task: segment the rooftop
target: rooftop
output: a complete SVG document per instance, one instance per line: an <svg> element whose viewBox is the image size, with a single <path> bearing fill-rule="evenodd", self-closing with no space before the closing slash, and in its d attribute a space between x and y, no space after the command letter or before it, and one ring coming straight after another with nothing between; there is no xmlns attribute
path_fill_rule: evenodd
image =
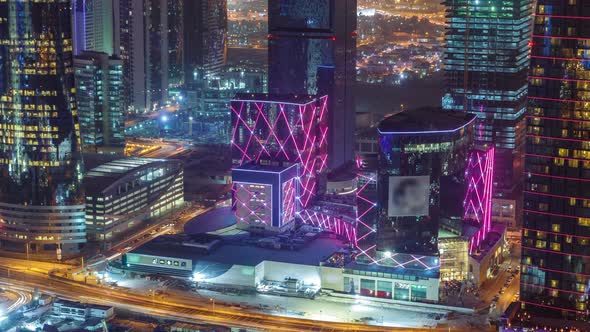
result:
<svg viewBox="0 0 590 332"><path fill-rule="evenodd" d="M305 105L315 101L316 97L315 96L302 94L298 95L294 94L284 95L280 95L260 93L239 93L231 100L234 101L266 102L275 103L288 103L300 105Z"/></svg>
<svg viewBox="0 0 590 332"><path fill-rule="evenodd" d="M468 125L475 120L476 116L469 113L454 111L445 111L440 108L425 107L396 113L382 120L378 128L380 133L401 134L416 134L449 133L457 131Z"/></svg>
<svg viewBox="0 0 590 332"><path fill-rule="evenodd" d="M248 164L244 164L244 165L236 167L232 170L247 171L259 172L270 173L282 173L292 167L297 167L297 163L289 166L278 166L270 165Z"/></svg>
<svg viewBox="0 0 590 332"><path fill-rule="evenodd" d="M181 164L180 161L161 159L156 159L133 157L128 158L123 158L109 161L91 169L85 174L84 179L86 188L91 188L98 191L103 190L116 181L142 168L151 164L164 163L176 163Z"/></svg>
<svg viewBox="0 0 590 332"><path fill-rule="evenodd" d="M194 266L206 265L211 263L216 264L222 264L230 267L234 265L255 266L264 261L284 262L294 264L318 266L320 262L326 259L336 251L344 246L340 240L328 238L318 238L306 244L298 250L275 249L260 247L253 243L241 242L225 242L213 249L208 253L204 253L203 249L192 246L183 245L187 238L182 236L170 235L163 235L135 249L130 253L158 256L173 257L192 260Z"/></svg>

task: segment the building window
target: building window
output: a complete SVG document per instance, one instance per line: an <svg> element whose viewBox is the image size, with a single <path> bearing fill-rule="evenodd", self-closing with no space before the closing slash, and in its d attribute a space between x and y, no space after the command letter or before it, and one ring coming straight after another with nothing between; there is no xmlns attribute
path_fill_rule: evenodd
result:
<svg viewBox="0 0 590 332"><path fill-rule="evenodd" d="M411 287L411 291L412 301L422 301L427 299L427 287L422 285L412 285Z"/></svg>
<svg viewBox="0 0 590 332"><path fill-rule="evenodd" d="M361 279L361 287L360 291L361 295L374 297L375 295L375 280L367 279Z"/></svg>
<svg viewBox="0 0 590 332"><path fill-rule="evenodd" d="M410 289L410 285L405 283L400 283L396 282L395 284L394 295L394 299L397 300L409 301L410 300L409 295Z"/></svg>

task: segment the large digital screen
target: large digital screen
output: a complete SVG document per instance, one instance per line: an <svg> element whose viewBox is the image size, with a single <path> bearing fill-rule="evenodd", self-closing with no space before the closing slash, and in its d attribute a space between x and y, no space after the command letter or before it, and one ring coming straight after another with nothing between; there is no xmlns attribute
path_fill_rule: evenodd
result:
<svg viewBox="0 0 590 332"><path fill-rule="evenodd" d="M391 176L389 179L389 190L388 213L388 217L419 216L424 216L429 214L430 176Z"/></svg>

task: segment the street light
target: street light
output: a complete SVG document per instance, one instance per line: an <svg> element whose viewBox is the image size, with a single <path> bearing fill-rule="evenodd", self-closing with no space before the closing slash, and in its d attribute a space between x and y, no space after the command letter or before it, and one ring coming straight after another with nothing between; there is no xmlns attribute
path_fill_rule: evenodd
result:
<svg viewBox="0 0 590 332"><path fill-rule="evenodd" d="M211 298L209 300L212 304L212 311L216 310L215 309L215 299Z"/></svg>

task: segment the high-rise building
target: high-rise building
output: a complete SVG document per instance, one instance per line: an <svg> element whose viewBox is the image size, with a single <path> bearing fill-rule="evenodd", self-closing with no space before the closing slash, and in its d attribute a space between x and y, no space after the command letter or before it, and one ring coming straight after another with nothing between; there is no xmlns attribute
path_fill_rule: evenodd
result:
<svg viewBox="0 0 590 332"><path fill-rule="evenodd" d="M120 56L123 61L123 69L125 105L133 112L144 112L148 106L146 102L146 69L144 27L144 5L143 0L119 0L120 50Z"/></svg>
<svg viewBox="0 0 590 332"><path fill-rule="evenodd" d="M588 101L588 80L590 76L590 57L588 42L590 38L590 9L585 1L537 0L532 46L526 148L523 234L522 251L521 301L525 310L534 314L560 319L569 318L588 322L588 294L590 282L590 107ZM572 325L560 321L558 326Z"/></svg>
<svg viewBox="0 0 590 332"><path fill-rule="evenodd" d="M74 59L77 94L77 100L83 151L91 152L122 152L125 143L124 130L125 117L123 99L123 64L119 58L111 57L104 53L94 52L83 52Z"/></svg>
<svg viewBox="0 0 590 332"><path fill-rule="evenodd" d="M70 0L34 1L0 1L0 203L0 238L3 248L29 252L53 252L58 255L76 252L86 241L84 209L84 197L80 184L82 169L79 128L75 94Z"/></svg>
<svg viewBox="0 0 590 332"><path fill-rule="evenodd" d="M329 96L330 121L329 144L330 167L335 168L353 159L355 118L352 90L356 75L356 0L332 0L310 1L284 0L286 1L269 1L269 92L276 94L316 94ZM324 69L319 76L318 71L322 68L331 68L331 71Z"/></svg>
<svg viewBox="0 0 590 332"><path fill-rule="evenodd" d="M184 25L183 29L184 63L184 67L185 83L189 89L194 89L199 86L199 81L220 74L225 64L227 53L227 0L183 0L183 7L184 12L183 17Z"/></svg>
<svg viewBox="0 0 590 332"><path fill-rule="evenodd" d="M445 109L469 112L475 114L478 119L475 132L477 145L496 145L496 168L495 191L498 197L509 196L517 201L522 185L522 179L525 126L524 120L527 102L527 82L529 43L531 32L531 18L533 0L520 0L508 1L446 0L447 14L446 49L444 58L447 93L442 100Z"/></svg>
<svg viewBox="0 0 590 332"><path fill-rule="evenodd" d="M184 10L183 1L173 0L168 0L168 56L169 64L168 79L169 89L176 89L184 84L184 59L184 40L183 36L184 32L184 18L183 20Z"/></svg>
<svg viewBox="0 0 590 332"><path fill-rule="evenodd" d="M373 237L375 253L371 259L376 259L382 264L397 264L404 261L404 254L424 256L424 263L430 267L437 265L439 221L447 216L447 210L453 208L448 204L443 204L446 195L450 195L453 184L448 179L461 178L465 171L466 161L472 146L474 115L458 112L448 112L435 116L439 109L419 109L398 113L383 120L379 126L380 155L377 178L379 216L377 222L376 233ZM416 265L420 267L419 261L406 266ZM400 256L390 261L392 255Z"/></svg>
<svg viewBox="0 0 590 332"><path fill-rule="evenodd" d="M120 50L120 55L124 63L124 75L126 103L134 112L150 111L165 104L168 97L169 67L169 49L168 0L119 0Z"/></svg>
<svg viewBox="0 0 590 332"><path fill-rule="evenodd" d="M75 55L79 54L83 51L91 51L102 52L111 55L118 54L119 34L118 24L119 16L119 12L115 6L118 4L118 0L73 0L73 7L74 50Z"/></svg>
<svg viewBox="0 0 590 332"><path fill-rule="evenodd" d="M280 96L264 94L237 94L231 102L231 112L232 134L231 138L234 181L234 206L238 220L250 227L266 230L270 228L283 229L292 221L294 216L289 213L288 219L284 213L310 207L321 192L320 178L325 172L327 164L327 95L319 98L307 95L286 95ZM261 213L256 216L246 218L247 209ZM238 186L246 183L255 184L255 188ZM272 190L273 186L280 186L280 190Z"/></svg>
<svg viewBox="0 0 590 332"><path fill-rule="evenodd" d="M145 38L145 44L146 75L146 91L145 95L147 107L153 109L159 106L163 106L168 97L169 54L168 29L168 0L144 0L145 30L144 34Z"/></svg>

